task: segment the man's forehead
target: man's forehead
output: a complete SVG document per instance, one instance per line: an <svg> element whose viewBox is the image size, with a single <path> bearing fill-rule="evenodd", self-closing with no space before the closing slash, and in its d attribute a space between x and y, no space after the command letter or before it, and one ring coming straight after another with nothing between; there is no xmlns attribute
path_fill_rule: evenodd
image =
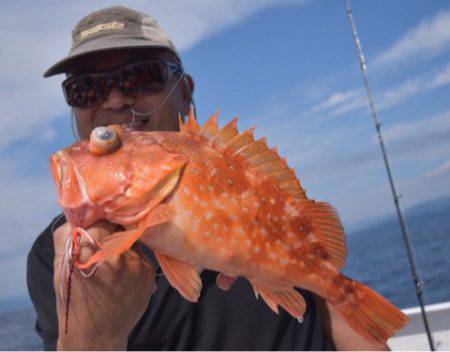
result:
<svg viewBox="0 0 450 352"><path fill-rule="evenodd" d="M113 70L123 65L149 59L163 59L177 61L175 55L165 50L136 50L128 49L130 50L123 49L125 50L120 50L100 52L91 55L87 55L79 60L72 68L70 74L79 74L92 72Z"/></svg>

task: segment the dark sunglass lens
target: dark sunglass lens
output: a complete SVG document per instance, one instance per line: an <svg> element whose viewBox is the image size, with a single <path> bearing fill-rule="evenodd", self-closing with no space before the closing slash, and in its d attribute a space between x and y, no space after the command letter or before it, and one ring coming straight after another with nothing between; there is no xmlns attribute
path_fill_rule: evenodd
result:
<svg viewBox="0 0 450 352"><path fill-rule="evenodd" d="M93 77L83 77L83 78L71 80L64 84L65 94L68 102L70 106L77 107L88 107L93 105L103 100L105 96L107 89L107 80L99 77L91 78Z"/></svg>
<svg viewBox="0 0 450 352"><path fill-rule="evenodd" d="M127 92L134 94L139 93L150 93L155 92L161 89L167 81L168 75L167 69L165 64L161 62L146 62L135 65L131 70L125 70L122 85L122 89Z"/></svg>

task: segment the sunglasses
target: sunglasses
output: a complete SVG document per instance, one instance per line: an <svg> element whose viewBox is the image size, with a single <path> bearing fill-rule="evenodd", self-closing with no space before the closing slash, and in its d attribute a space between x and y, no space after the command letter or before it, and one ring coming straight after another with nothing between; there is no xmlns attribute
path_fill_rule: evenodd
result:
<svg viewBox="0 0 450 352"><path fill-rule="evenodd" d="M162 89L173 74L179 77L183 76L183 69L181 65L170 61L156 60L145 61L123 65L117 70L101 73L93 73L78 75L69 78L62 82L62 87L65 98L69 106L81 108L86 108L105 101L106 100L113 85L117 86L124 95L150 94L154 93Z"/></svg>

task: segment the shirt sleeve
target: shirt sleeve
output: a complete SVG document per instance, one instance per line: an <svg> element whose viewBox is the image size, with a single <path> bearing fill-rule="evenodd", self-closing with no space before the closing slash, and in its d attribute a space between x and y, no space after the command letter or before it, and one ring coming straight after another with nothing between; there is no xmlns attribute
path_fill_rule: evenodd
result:
<svg viewBox="0 0 450 352"><path fill-rule="evenodd" d="M53 265L55 255L53 241L53 230L65 222L64 218L60 216L53 220L51 224L40 234L34 243L28 255L27 264L27 283L29 294L37 315L37 320L35 326L35 330L43 341L43 346L45 350L56 350L56 346L58 337L58 327L55 292L53 282L53 276L54 272Z"/></svg>

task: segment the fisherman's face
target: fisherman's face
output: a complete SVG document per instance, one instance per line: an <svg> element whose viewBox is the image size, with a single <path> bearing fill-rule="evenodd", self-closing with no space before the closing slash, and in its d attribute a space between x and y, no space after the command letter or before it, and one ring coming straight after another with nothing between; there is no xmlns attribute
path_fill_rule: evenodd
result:
<svg viewBox="0 0 450 352"><path fill-rule="evenodd" d="M179 115L183 116L189 113L193 83L192 78L187 74L177 83L179 76L172 75L162 89L154 93L149 94L125 95L116 86L112 87L105 101L86 108L73 108L79 135L81 139L88 139L92 131L95 127L113 124L131 124L133 117L132 110L143 113L158 109L148 116L143 117L135 116L142 121L136 124L136 118L132 126L140 130L148 130L175 131L179 130ZM130 50L123 50L90 57L83 61L82 66L73 69L70 75L109 71L114 71L124 65L136 62L155 59L167 60L176 62L174 55L168 52L160 51L154 52L150 51L138 53ZM176 84L172 94L169 93ZM161 105L165 98L168 99Z"/></svg>

